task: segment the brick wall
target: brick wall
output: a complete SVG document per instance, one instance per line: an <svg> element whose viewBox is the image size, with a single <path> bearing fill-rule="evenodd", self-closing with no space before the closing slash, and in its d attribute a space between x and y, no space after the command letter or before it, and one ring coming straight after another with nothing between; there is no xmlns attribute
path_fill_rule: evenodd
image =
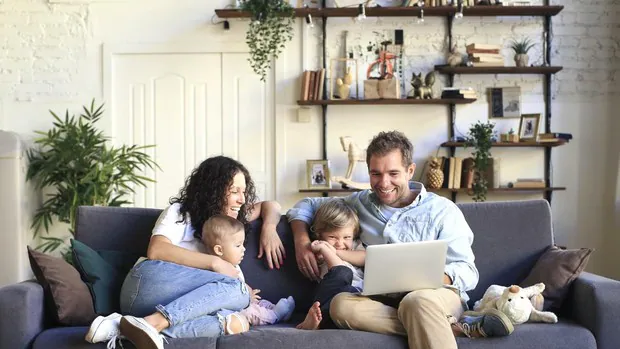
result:
<svg viewBox="0 0 620 349"><path fill-rule="evenodd" d="M73 6L61 5L51 5L42 0L6 0L0 6L0 41L2 49L0 53L0 96L6 101L28 102L33 101L75 98L83 87L83 82L78 79L80 75L80 67L84 61L88 36L87 32L88 8L84 5Z"/></svg>

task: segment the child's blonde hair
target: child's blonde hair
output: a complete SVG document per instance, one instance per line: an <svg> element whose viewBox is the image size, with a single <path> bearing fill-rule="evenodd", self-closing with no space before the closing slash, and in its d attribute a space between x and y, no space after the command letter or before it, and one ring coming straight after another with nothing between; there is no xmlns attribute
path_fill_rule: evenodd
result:
<svg viewBox="0 0 620 349"><path fill-rule="evenodd" d="M223 214L217 214L212 216L203 224L202 231L202 239L203 243L207 249L212 252L214 246L222 243L223 238L227 235L233 234L244 230L244 225L239 220Z"/></svg>
<svg viewBox="0 0 620 349"><path fill-rule="evenodd" d="M342 228L353 225L354 237L355 239L359 238L360 232L359 218L354 208L342 199L331 199L320 206L315 215L311 229L314 239L320 239L320 234L326 232Z"/></svg>

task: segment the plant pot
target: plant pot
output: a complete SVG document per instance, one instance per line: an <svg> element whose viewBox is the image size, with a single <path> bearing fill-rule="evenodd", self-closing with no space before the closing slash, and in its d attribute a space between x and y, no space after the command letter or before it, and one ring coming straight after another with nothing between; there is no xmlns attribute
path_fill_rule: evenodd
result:
<svg viewBox="0 0 620 349"><path fill-rule="evenodd" d="M500 136L501 142L519 143L519 138L517 134L501 134L501 138Z"/></svg>
<svg viewBox="0 0 620 349"><path fill-rule="evenodd" d="M527 67L529 62L529 56L526 54L516 54L514 57L515 62L517 67Z"/></svg>

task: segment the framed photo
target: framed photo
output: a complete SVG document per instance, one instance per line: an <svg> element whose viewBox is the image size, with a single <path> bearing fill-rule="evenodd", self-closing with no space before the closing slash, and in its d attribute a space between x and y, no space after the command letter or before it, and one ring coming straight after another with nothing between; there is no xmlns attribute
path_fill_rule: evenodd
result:
<svg viewBox="0 0 620 349"><path fill-rule="evenodd" d="M540 123L540 119L541 115L539 114L523 114L521 117L519 129L519 137L521 141L536 141L538 136Z"/></svg>
<svg viewBox="0 0 620 349"><path fill-rule="evenodd" d="M501 87L497 88L489 88L490 117L495 118L519 118L521 115L521 92L520 87Z"/></svg>
<svg viewBox="0 0 620 349"><path fill-rule="evenodd" d="M331 189L331 178L328 160L307 160L307 187L310 189Z"/></svg>

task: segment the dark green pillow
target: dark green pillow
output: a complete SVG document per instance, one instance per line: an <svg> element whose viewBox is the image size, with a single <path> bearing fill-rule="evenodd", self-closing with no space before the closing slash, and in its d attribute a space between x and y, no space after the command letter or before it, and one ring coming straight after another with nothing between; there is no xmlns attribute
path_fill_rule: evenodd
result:
<svg viewBox="0 0 620 349"><path fill-rule="evenodd" d="M100 315L107 315L114 312L120 312L120 291L125 277L140 256L131 253L116 251L110 251L106 250L96 251L83 243L76 240L72 239L71 244L73 255L73 262L82 279L86 284L92 296L95 312Z"/></svg>

